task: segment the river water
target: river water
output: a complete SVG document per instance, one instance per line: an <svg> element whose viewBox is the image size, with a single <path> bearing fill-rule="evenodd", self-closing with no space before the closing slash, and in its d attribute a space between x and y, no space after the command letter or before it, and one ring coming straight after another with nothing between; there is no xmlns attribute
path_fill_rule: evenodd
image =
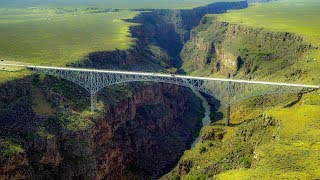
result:
<svg viewBox="0 0 320 180"><path fill-rule="evenodd" d="M208 102L206 98L200 94L201 93L193 88L190 89L196 94L196 96L200 98L202 102L202 106L204 107L205 111L205 115L203 119L202 120L203 127L209 125L210 125L211 121L210 116L210 111L211 107ZM191 148L195 146L198 142L200 138L200 133L199 135L194 141L191 146Z"/></svg>

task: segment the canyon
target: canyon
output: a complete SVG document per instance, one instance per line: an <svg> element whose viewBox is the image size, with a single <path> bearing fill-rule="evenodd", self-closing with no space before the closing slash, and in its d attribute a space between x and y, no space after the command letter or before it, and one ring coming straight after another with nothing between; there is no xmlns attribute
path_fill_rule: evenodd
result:
<svg viewBox="0 0 320 180"><path fill-rule="evenodd" d="M22 178L26 179L35 178L45 179L66 178L112 179L117 178L157 178L170 171L175 165L185 150L190 148L192 142L196 137L202 124L201 120L204 114L201 104L201 100L186 88L173 85L161 84L137 83L114 86L107 88L99 94L99 111L94 114L87 114L85 110L89 101L87 93L82 89L68 82L51 77L35 75L5 83L1 85L0 107L1 133L0 149L3 153L0 157L0 173L2 179ZM125 51L119 50L108 52L94 52L76 63L69 64L69 66L111 69L154 71L170 71L173 67L177 72L182 64L179 53L190 37L188 32L198 24L201 18L208 13L222 13L228 10L248 7L246 2L235 2L233 3L217 3L191 10L156 10L149 12L143 12L131 21L142 25L131 27L132 36L137 39L136 45Z"/></svg>
<svg viewBox="0 0 320 180"><path fill-rule="evenodd" d="M197 140L202 124L201 119L217 121L223 119L223 109L215 98L206 97L207 104L200 93L197 97L190 89L174 85L147 83L133 83L111 86L98 93L98 112L88 113L89 94L80 87L64 80L42 75L32 75L27 77L0 84L0 152L0 179L151 179L160 178L169 179L192 178L194 172L212 177L224 171L240 168L249 168L260 161L255 156L255 147L261 144L279 138L280 120L259 110L262 104L271 107L279 105L283 108L288 108L306 98L296 94L285 97L279 96L263 97L245 102L237 106L232 115L233 120L246 119L233 127L209 126L204 128ZM299 59L309 52L319 48L306 42L301 36L286 32L273 32L259 28L255 28L219 21L213 14L223 13L232 9L240 9L248 7L248 2L267 2L269 1L248 1L217 3L188 10L138 10L142 12L136 17L127 21L141 24L130 28L131 34L136 40L135 45L126 50L93 52L77 62L68 64L73 67L191 74L229 78L264 80L271 79L293 82L299 81L316 83L319 78L312 74L311 70L299 64ZM201 163L206 152L215 149L222 154L205 166ZM231 136L226 134L230 128L236 128ZM187 151L197 141L202 144ZM190 153L201 156L194 158L189 158ZM211 107L211 115L207 114ZM225 138L231 141L221 141Z"/></svg>

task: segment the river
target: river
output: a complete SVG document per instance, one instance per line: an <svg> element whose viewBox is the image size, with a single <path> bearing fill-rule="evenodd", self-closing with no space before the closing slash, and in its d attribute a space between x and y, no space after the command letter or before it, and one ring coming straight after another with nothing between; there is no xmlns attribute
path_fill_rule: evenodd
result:
<svg viewBox="0 0 320 180"><path fill-rule="evenodd" d="M210 111L211 107L208 102L206 98L200 94L201 93L193 88L190 89L196 94L196 96L200 98L202 102L202 106L204 107L205 111L205 115L203 119L202 120L203 127L209 125L210 125L211 121L210 116ZM199 135L193 142L191 146L192 149L198 142L200 138L200 133Z"/></svg>

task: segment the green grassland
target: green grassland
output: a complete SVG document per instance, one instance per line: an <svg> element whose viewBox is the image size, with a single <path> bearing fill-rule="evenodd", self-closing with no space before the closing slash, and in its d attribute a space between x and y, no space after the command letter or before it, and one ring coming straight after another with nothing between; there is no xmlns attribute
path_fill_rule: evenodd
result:
<svg viewBox="0 0 320 180"><path fill-rule="evenodd" d="M126 11L107 13L92 13L82 10L74 10L74 12L63 12L53 9L0 9L0 47L0 58L6 61L12 61L25 62L40 65L63 65L67 62L77 61L90 52L96 51L120 49L126 49L131 45L134 40L130 38L130 34L128 27L132 25L120 19L131 18L137 13Z"/></svg>
<svg viewBox="0 0 320 180"><path fill-rule="evenodd" d="M128 28L134 24L123 21L122 19L129 19L137 15L137 12L128 11L93 13L89 10L83 9L69 9L29 8L27 9L0 9L0 60L8 62L22 62L26 64L59 66L63 66L70 62L74 62L79 60L91 52L120 49L127 49L135 42L131 35ZM20 77L27 72L18 72L0 71L1 79L3 81ZM9 70L8 68L0 67L4 70Z"/></svg>
<svg viewBox="0 0 320 180"><path fill-rule="evenodd" d="M312 93L303 97L299 103L289 108L277 107L265 111L264 116L270 117L276 120L279 125L273 132L273 139L265 143L261 143L255 148L254 155L252 158L251 168L249 169L244 168L225 172L217 176L217 179L227 179L236 176L240 178L255 179L267 178L274 179L284 178L289 179L318 179L320 176L320 169L318 165L320 158L319 152L320 148L319 144L320 140L319 137L320 133L319 128L320 123L319 118L320 118L319 103L320 99L318 93Z"/></svg>
<svg viewBox="0 0 320 180"><path fill-rule="evenodd" d="M249 8L237 11L232 11L218 16L220 21L232 22L243 25L257 27L262 27L274 31L287 32L291 32L299 34L303 36L305 40L313 44L320 46L320 17L320 1L316 0L281 0L279 1L267 4L255 4Z"/></svg>
<svg viewBox="0 0 320 180"><path fill-rule="evenodd" d="M54 1L46 0L25 0L23 1L13 0L0 2L0 61L39 65L60 66L64 66L68 63L78 61L91 52L121 49L126 49L134 44L134 40L131 36L129 29L134 24L123 21L123 19L130 19L136 16L139 12L129 11L131 10L109 11L113 8L129 9L138 8L150 8L154 9L163 8L191 8L219 1L220 0L184 0L180 1L170 0L139 0L134 3L130 0L122 0L118 1L104 0L93 1L85 0L80 1L72 0L64 1L60 0ZM0 83L22 77L29 73L23 70L15 71L11 68L0 66L0 74L1 78ZM236 0L222 0L225 1L238 1Z"/></svg>

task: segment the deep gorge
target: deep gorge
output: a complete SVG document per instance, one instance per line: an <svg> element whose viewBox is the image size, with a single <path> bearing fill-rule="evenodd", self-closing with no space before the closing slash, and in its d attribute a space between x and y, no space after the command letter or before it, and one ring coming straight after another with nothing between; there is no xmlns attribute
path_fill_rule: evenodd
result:
<svg viewBox="0 0 320 180"><path fill-rule="evenodd" d="M81 122L83 126L79 127L73 123L82 118L81 112L89 103L86 92L70 83L50 77L36 77L32 76L2 85L1 91L0 122L2 126L1 133L5 136L15 137L16 143L21 144L26 151L15 156L1 157L0 174L4 174L3 178L41 178L52 179L56 178L79 179L151 178L158 178L171 170L179 160L185 150L189 148L191 143L201 126L200 120L203 115L201 101L197 98L187 89L173 85L162 84L136 83L111 87L100 93L99 98L103 105L103 110L96 116L86 116ZM279 71L295 63L302 54L317 47L304 43L301 37L288 33L274 33L252 28L247 28L223 22L218 22L212 17L202 17L206 14L215 13L223 13L227 10L244 8L248 6L247 2L236 2L232 3L216 3L191 10L156 10L149 12L143 12L131 21L142 25L131 27L132 36L137 39L136 44L126 51L117 50L110 52L93 52L80 61L68 66L144 71L191 73L197 73L203 75L217 74L226 77L230 76L241 78L260 78L270 76L270 69ZM49 110L50 114L45 116L36 112L37 105L33 103L33 98L39 98L50 103ZM294 80L303 78L305 72L296 67L294 75L284 74L285 80ZM240 48L229 45L236 37L239 41L245 39L248 45ZM287 48L269 52L269 47L275 45ZM278 59L286 60L278 67ZM295 53L286 54L287 50ZM263 62L255 61L258 57ZM249 44L258 39L255 44Z"/></svg>

